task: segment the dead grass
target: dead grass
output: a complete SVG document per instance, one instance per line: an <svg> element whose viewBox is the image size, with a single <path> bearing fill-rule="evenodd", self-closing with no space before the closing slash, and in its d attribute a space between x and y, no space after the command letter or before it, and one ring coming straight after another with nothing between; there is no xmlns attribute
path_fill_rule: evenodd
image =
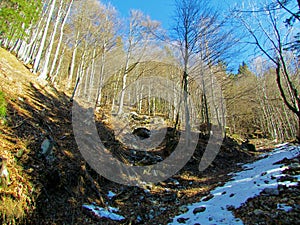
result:
<svg viewBox="0 0 300 225"><path fill-rule="evenodd" d="M15 130L23 121L14 121L16 126L9 126L13 123L9 119L16 114L23 114L24 116L29 116L25 110L18 112L11 110L16 103L17 99L21 99L24 98L24 85L29 83L33 76L15 57L0 47L0 91L5 102L1 106L5 106L5 122L0 124L0 157L7 158L7 166L9 174L9 184L0 186L0 221L4 224L15 224L19 223L29 214L34 210L34 188L29 175L24 170L22 164L30 150L27 147L27 140L21 139L15 135Z"/></svg>
<svg viewBox="0 0 300 225"><path fill-rule="evenodd" d="M4 224L15 224L20 222L20 221L34 210L34 198L33 191L34 189L29 176L25 173L20 161L18 158L20 158L28 152L28 150L21 140L12 137L10 132L8 132L7 128L1 127L4 132L0 134L0 157L3 157L7 159L7 166L9 174L9 184L0 186L0 221Z"/></svg>
<svg viewBox="0 0 300 225"><path fill-rule="evenodd" d="M12 55L0 48L0 90L5 93L8 104L8 116L7 123L0 128L0 155L8 158L8 168L11 178L11 184L0 190L0 212L3 223L11 224L19 223L22 219L28 224L119 224L115 222L106 220L96 221L85 214L82 209L82 204L96 202L99 206L104 207L108 205L118 207L121 214L128 218L123 224L128 224L138 216L142 216L145 224L166 224L169 216L174 216L177 212L178 206L194 202L199 198L208 194L211 189L228 179L227 172L235 170L234 163L246 160L245 154L238 151L231 151L224 147L215 164L203 173L199 173L198 168L199 161L194 160L187 164L185 168L173 177L180 184L176 184L171 180L153 185L149 193L142 188L134 187L129 187L112 182L100 176L88 166L79 151L72 131L71 116L71 104L65 94L57 91L49 86L42 86L35 81L36 77L32 74ZM54 139L56 143L54 150L55 161L51 164L44 160L37 157L41 144L46 134L50 134ZM108 119L105 125L102 120L96 118L96 122L104 139L110 141L115 149L123 147L114 138L112 125ZM160 210L157 206L166 208L165 213L159 215L151 220L147 217L151 210ZM199 145L197 158L201 157L205 145L205 141ZM116 193L116 198L110 199L106 196L109 190ZM175 205L173 195L177 197Z"/></svg>

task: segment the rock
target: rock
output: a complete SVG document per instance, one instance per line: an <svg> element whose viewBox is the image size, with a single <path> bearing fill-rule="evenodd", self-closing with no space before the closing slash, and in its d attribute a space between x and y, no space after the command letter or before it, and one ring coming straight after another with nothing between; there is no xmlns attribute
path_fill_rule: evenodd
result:
<svg viewBox="0 0 300 225"><path fill-rule="evenodd" d="M267 173L268 172L265 172L261 173L261 176L265 176Z"/></svg>
<svg viewBox="0 0 300 225"><path fill-rule="evenodd" d="M7 169L7 158L1 157L0 158L0 186L5 186L5 187L10 184L10 177L9 173Z"/></svg>
<svg viewBox="0 0 300 225"><path fill-rule="evenodd" d="M135 130L131 133L142 138L149 138L151 134L151 131L149 129L142 127L138 127L140 128L133 129Z"/></svg>
<svg viewBox="0 0 300 225"><path fill-rule="evenodd" d="M226 206L227 210L232 211L236 208L232 205L228 205Z"/></svg>
<svg viewBox="0 0 300 225"><path fill-rule="evenodd" d="M205 198L201 201L208 201L214 197L214 195L210 194L208 196L204 197Z"/></svg>
<svg viewBox="0 0 300 225"><path fill-rule="evenodd" d="M253 212L253 214L257 216L264 215L265 212L264 211L259 209L255 209Z"/></svg>
<svg viewBox="0 0 300 225"><path fill-rule="evenodd" d="M155 213L153 209L151 209L149 213L149 219L152 220L155 218L155 214L154 216Z"/></svg>
<svg viewBox="0 0 300 225"><path fill-rule="evenodd" d="M142 217L139 215L136 217L136 222L138 223L142 223L143 221Z"/></svg>
<svg viewBox="0 0 300 225"><path fill-rule="evenodd" d="M186 213L188 211L188 207L186 206L180 206L179 209L180 213Z"/></svg>
<svg viewBox="0 0 300 225"><path fill-rule="evenodd" d="M206 210L206 207L201 206L203 207L198 207L193 210L193 214L195 214L203 212Z"/></svg>
<svg viewBox="0 0 300 225"><path fill-rule="evenodd" d="M53 141L52 137L48 136L50 137L45 138L42 143L41 146L41 155L45 157L48 157L46 156L50 155L54 145L54 141Z"/></svg>
<svg viewBox="0 0 300 225"><path fill-rule="evenodd" d="M139 120L140 119L139 115L135 112L130 112L130 115L132 119L136 119Z"/></svg>
<svg viewBox="0 0 300 225"><path fill-rule="evenodd" d="M263 191L263 193L267 195L271 195L278 196L279 194L279 190L276 188L265 188Z"/></svg>
<svg viewBox="0 0 300 225"><path fill-rule="evenodd" d="M290 169L295 170L300 169L300 164L296 162L295 162L289 165L289 167Z"/></svg>
<svg viewBox="0 0 300 225"><path fill-rule="evenodd" d="M245 150L252 151L256 151L256 149L255 145L251 144L247 138L246 141L242 142L241 148Z"/></svg>
<svg viewBox="0 0 300 225"><path fill-rule="evenodd" d="M163 202L174 202L175 201L177 197L176 193L172 193L170 194L166 194L162 199Z"/></svg>
<svg viewBox="0 0 300 225"><path fill-rule="evenodd" d="M189 221L189 218L179 218L178 217L177 222L181 223L185 223L188 219Z"/></svg>

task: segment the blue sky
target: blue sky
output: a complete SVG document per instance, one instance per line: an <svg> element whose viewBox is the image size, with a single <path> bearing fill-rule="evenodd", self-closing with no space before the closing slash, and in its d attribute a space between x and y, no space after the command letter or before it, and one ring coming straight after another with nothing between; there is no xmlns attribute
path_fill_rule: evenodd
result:
<svg viewBox="0 0 300 225"><path fill-rule="evenodd" d="M106 3L110 2L116 9L119 13L122 18L129 18L129 13L131 9L138 9L145 13L143 14L149 15L152 20L156 20L161 22L164 29L168 30L172 30L172 16L174 13L174 8L175 0L102 0ZM242 4L242 2L258 2L262 0L243 0L245 1L237 0L210 0L211 6L220 12L220 15L227 15L230 8L233 8L234 6ZM232 60L235 62L231 62L229 66L236 72L238 65L245 61L247 61L248 55L245 50L243 56L239 54L238 59Z"/></svg>
<svg viewBox="0 0 300 225"><path fill-rule="evenodd" d="M165 29L170 28L172 22L173 8L175 1L173 0L106 0L106 2L110 2L118 11L122 17L128 17L130 9L138 9L142 11L146 14L150 16L152 20L156 20L160 21ZM231 6L241 3L241 0L211 0L212 6L220 9L220 13L226 13L226 10Z"/></svg>
<svg viewBox="0 0 300 225"><path fill-rule="evenodd" d="M117 9L122 17L127 17L129 14L130 9L138 9L142 11L146 14L150 16L152 20L156 20L161 22L163 26L163 27L167 29L170 24L170 18L172 15L172 5L174 4L174 0L109 0L113 6Z"/></svg>

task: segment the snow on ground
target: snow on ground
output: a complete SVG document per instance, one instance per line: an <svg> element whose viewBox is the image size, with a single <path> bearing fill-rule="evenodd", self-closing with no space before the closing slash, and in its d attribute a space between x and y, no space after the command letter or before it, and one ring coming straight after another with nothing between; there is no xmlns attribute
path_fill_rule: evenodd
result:
<svg viewBox="0 0 300 225"><path fill-rule="evenodd" d="M203 197L200 202L186 206L188 210L184 213L175 217L170 224L203 224L207 225L218 224L244 224L240 219L235 218L231 211L233 208L237 208L249 198L260 194L262 191L276 194L278 184L284 184L288 186L298 184L287 181L288 182L278 182L277 179L282 176L282 171L286 169L287 167L280 164L273 164L285 158L290 159L295 157L300 154L300 146L290 146L287 144L277 145L277 148L273 151L264 155L261 159L252 163L244 165L244 170L240 172L232 174L233 176L231 180L227 182L224 186L218 187L211 192L210 195ZM285 210L290 210L284 205L278 205L278 208ZM296 177L300 180L300 176Z"/></svg>
<svg viewBox="0 0 300 225"><path fill-rule="evenodd" d="M91 212L95 217L100 218L105 218L110 219L116 221L120 221L125 219L126 218L121 215L120 215L115 212L118 212L118 209L113 207L108 207L107 209L100 207L95 204L85 204L87 205L83 205L83 209L84 208Z"/></svg>

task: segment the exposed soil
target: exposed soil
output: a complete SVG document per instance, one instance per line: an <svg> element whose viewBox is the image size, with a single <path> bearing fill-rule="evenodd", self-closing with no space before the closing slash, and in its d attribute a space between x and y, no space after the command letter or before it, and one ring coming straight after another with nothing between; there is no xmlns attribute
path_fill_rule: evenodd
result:
<svg viewBox="0 0 300 225"><path fill-rule="evenodd" d="M207 142L205 135L200 138L193 157L177 174L163 182L137 187L126 186L109 181L92 170L81 155L75 140L72 127L72 103L67 95L46 84L42 84L36 81L36 76L32 74L13 56L0 48L0 90L5 93L8 104L8 114L5 122L1 123L0 142L0 156L8 159L8 170L10 174L11 182L6 188L0 188L1 205L8 204L6 200L11 198L14 203L21 202L20 215L13 218L4 215L14 206L8 205L6 211L0 207L0 214L2 214L2 222L9 221L28 224L167 224L170 218L179 213L181 205L197 201L215 187L223 183L230 178L228 173L239 170L237 163L244 163L255 159L256 152L250 152L241 148L237 142L229 138L225 139L218 155L210 167L203 172L199 172L198 166ZM114 137L114 133L109 122L100 111L95 117L97 127L102 140L106 140L108 146L115 156L124 161L132 159L131 152ZM83 208L83 204L93 202L102 207L111 206L119 208L119 214L123 215L126 219L120 222L96 218ZM176 147L176 136L171 139L166 137L163 148L150 154L166 157L163 152L172 152L172 148ZM45 139L50 137L53 141L54 145L51 158L41 156L41 145ZM112 199L106 195L109 191L117 193Z"/></svg>

